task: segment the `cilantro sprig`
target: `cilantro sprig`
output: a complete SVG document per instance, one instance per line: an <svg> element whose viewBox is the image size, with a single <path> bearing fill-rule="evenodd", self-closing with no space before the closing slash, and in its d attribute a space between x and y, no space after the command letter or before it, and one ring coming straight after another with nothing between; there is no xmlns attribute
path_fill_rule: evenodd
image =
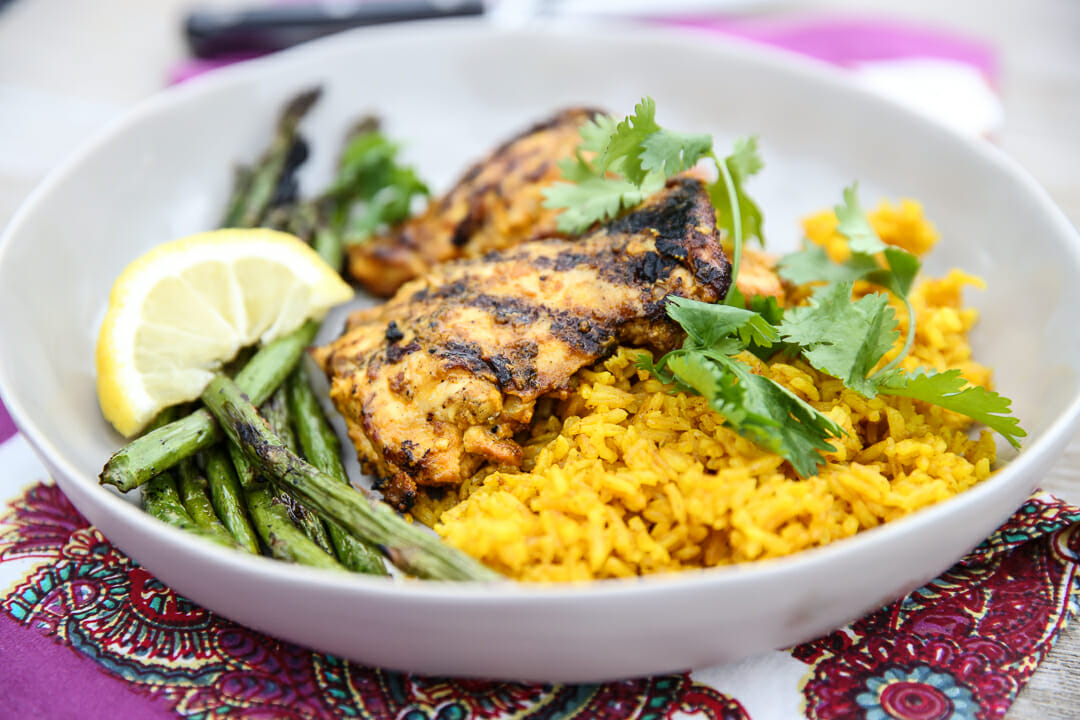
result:
<svg viewBox="0 0 1080 720"><path fill-rule="evenodd" d="M917 257L901 249L884 243L870 225L858 201L856 185L844 189L842 204L836 207L838 231L848 239L851 256L842 263L833 263L821 248L816 247L786 256L779 264L780 276L796 283L826 283L815 290L810 305L787 310L778 330L785 341L801 346L804 358L814 367L844 381L846 386L872 399L877 393L915 398L963 414L997 431L1015 448L1026 434L1010 411L1011 400L979 386L968 386L957 369L941 373L921 368L908 374L898 367L913 345L916 329L916 315L908 296L921 265ZM902 350L883 368L871 373L899 337L894 314L884 293L872 293L854 301L851 296L854 281L865 279L890 291L904 302L908 312L908 331Z"/></svg>
<svg viewBox="0 0 1080 720"><path fill-rule="evenodd" d="M574 236L637 205L662 188L668 179L705 161L712 161L718 176L706 189L717 211L717 224L732 238L734 250L732 289L735 285L744 237L755 237L763 242L762 216L757 204L742 190L744 181L763 167L754 137L737 141L733 153L722 160L714 153L712 135L675 132L661 127L656 121L656 103L651 97L645 97L636 105L633 113L620 121L602 114L585 123L580 132L582 140L574 156L559 162L563 180L545 189L544 207L562 210L557 221L558 230Z"/></svg>
<svg viewBox="0 0 1080 720"><path fill-rule="evenodd" d="M784 457L801 476L813 476L824 461L821 453L835 450L828 440L845 434L841 426L781 385L756 372L738 356L747 350L765 361L778 352L801 355L808 363L868 398L883 394L914 398L960 413L997 431L1016 448L1025 435L1006 398L979 386L969 386L957 370L904 372L899 365L914 343L916 318L909 295L921 265L916 256L881 241L859 204L856 184L844 190L842 203L835 207L839 232L849 240L850 258L835 264L822 248L812 247L784 257L778 266L781 276L796 284L819 283L807 305L785 310L772 298L742 298L735 285L744 237L763 239L761 210L742 188L746 179L763 168L754 138L738 141L732 154L721 160L714 153L711 136L672 132L656 124L654 101L646 96L622 122L601 115L581 128L583 141L574 157L561 163L564 181L546 190L545 207L562 209L558 222L560 230L575 235L638 204L663 187L667 179L707 159L714 163L718 178L706 187L717 212L717 223L733 240L732 286L722 305L670 296L666 313L687 332L683 346L655 360L643 355L638 365L678 390L703 396L733 430ZM908 308L908 330L902 349L885 365L875 370L899 339L896 316L885 292L853 297L855 281L868 280L899 298Z"/></svg>
<svg viewBox="0 0 1080 720"><path fill-rule="evenodd" d="M666 354L655 363L645 354L639 361L639 366L680 390L705 397L712 408L724 417L725 424L756 443L784 457L801 476L815 475L822 460L820 453L835 450L827 438L841 436L844 431L838 424L780 384L755 372L735 356L750 347L769 348L780 339L777 329L756 311L720 304L711 304L680 297L672 297L667 306L667 314L687 331L687 336L682 347Z"/></svg>
<svg viewBox="0 0 1080 720"><path fill-rule="evenodd" d="M342 153L336 177L325 194L324 202L333 207L332 222L340 233L344 234L347 242L360 242L376 232L402 221L410 215L414 198L428 196L429 190L413 168L402 164L398 159L400 147L377 129L364 127L351 137Z"/></svg>

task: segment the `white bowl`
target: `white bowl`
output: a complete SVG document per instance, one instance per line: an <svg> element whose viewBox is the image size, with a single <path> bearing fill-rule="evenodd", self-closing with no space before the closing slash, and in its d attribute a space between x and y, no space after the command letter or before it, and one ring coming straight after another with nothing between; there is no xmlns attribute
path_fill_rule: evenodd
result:
<svg viewBox="0 0 1080 720"><path fill-rule="evenodd" d="M1062 452L1080 413L1080 326L1071 316L1080 303L1080 260L1076 232L1031 179L988 143L964 138L857 88L824 67L741 44L648 29L494 31L479 23L457 22L354 32L208 77L154 97L91 143L41 185L7 228L0 249L0 390L15 420L73 503L118 546L178 591L229 618L278 636L370 664L425 673L553 681L592 681L707 666L816 637L905 593L943 571L1010 515ZM989 290L969 294L984 318L973 338L978 356L995 367L997 382L1030 433L1024 450L991 479L947 502L845 541L786 559L665 577L553 587L446 584L346 576L255 558L208 545L146 516L132 501L99 486L96 473L121 440L100 417L93 382L93 342L111 283L126 263L155 244L215 225L229 191L232 165L255 158L269 138L276 113L285 98L315 83L326 93L304 127L315 151L303 178L309 190L327 178L343 133L353 117L374 110L438 189L493 144L559 106L583 103L625 112L645 93L656 97L660 121L671 128L713 132L721 149L738 135L759 134L768 166L751 187L766 211L766 230L774 248L795 245L799 215L836 202L844 185L857 178L867 205L882 195L919 197L945 238L928 263L931 273L956 265L985 277Z"/></svg>

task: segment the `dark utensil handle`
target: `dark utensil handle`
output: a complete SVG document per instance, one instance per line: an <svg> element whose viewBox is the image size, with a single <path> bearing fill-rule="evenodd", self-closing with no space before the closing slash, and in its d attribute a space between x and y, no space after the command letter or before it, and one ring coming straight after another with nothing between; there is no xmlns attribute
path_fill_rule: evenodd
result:
<svg viewBox="0 0 1080 720"><path fill-rule="evenodd" d="M350 28L406 21L481 15L485 9L482 0L404 0L398 1L379 0L370 2L338 2L286 3L235 11L195 9L186 17L185 34L191 51L196 57L211 58L234 55L247 55L275 51L312 39Z"/></svg>

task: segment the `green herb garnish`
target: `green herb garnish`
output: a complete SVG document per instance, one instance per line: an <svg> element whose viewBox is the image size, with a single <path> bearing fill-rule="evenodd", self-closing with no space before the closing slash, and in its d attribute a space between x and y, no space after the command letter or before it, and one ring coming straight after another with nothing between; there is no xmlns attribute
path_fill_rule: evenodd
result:
<svg viewBox="0 0 1080 720"><path fill-rule="evenodd" d="M1025 433L1010 412L1010 400L984 388L968 386L957 370L937 373L921 369L908 374L898 367L915 340L915 314L908 295L921 266L917 257L880 240L859 204L856 185L845 189L836 211L839 231L848 238L851 255L845 263L833 263L822 248L812 247L784 257L778 266L782 277L797 284L820 283L808 305L784 310L773 298L743 298L735 286L744 236L762 238L762 212L743 189L744 180L762 168L754 138L738 141L732 154L719 161L709 135L676 133L662 128L655 122L655 102L646 96L621 123L603 115L581 128L583 141L575 157L560 164L564 180L545 191L545 207L563 209L557 224L564 233L577 234L638 204L663 187L667 179L707 159L712 161L719 177L706 188L717 211L717 225L733 239L732 285L723 304L711 304L678 297L669 298L666 313L688 333L682 347L656 360L643 355L638 365L678 390L701 395L738 433L783 456L801 476L813 476L824 461L820 453L835 449L827 440L845 433L841 426L776 382L755 373L737 356L746 350L765 360L779 352L801 355L808 363L868 398L883 394L911 397L961 413L997 431L1016 447ZM868 280L897 296L909 310L908 332L900 352L879 370L874 370L899 339L896 316L885 292L852 297L856 280Z"/></svg>
<svg viewBox="0 0 1080 720"><path fill-rule="evenodd" d="M909 293L921 264L914 255L880 241L858 203L856 185L844 190L844 203L836 208L839 232L848 238L852 256L842 264L833 263L820 247L788 255L779 262L781 275L794 283L821 282L827 283L816 291L811 306L788 309L778 330L786 341L802 346L805 359L818 369L844 381L845 385L872 399L877 393L915 398L963 414L997 431L1014 447L1019 447L1019 438L1026 436L1017 419L1010 414L1011 400L979 386L968 386L957 369L941 373L921 368L906 374L898 365L913 344L916 324ZM904 302L909 314L908 333L903 348L887 365L871 375L867 374L894 345L898 334L894 315L884 294L877 293L851 300L852 282L864 278L889 290ZM860 308L861 323L850 308ZM884 257L884 266L874 257L879 253Z"/></svg>
<svg viewBox="0 0 1080 720"><path fill-rule="evenodd" d="M688 332L682 347L664 355L655 364L644 354L638 365L679 389L705 397L713 409L724 416L726 425L760 445L780 454L803 476L815 475L821 460L820 452L836 449L826 440L843 435L843 429L828 417L773 380L753 373L748 365L734 357L750 347L768 348L780 339L777 329L757 312L721 304L711 304L673 296L667 307L668 314Z"/></svg>
<svg viewBox="0 0 1080 720"><path fill-rule="evenodd" d="M324 196L334 205L333 223L344 235L347 242L362 241L377 231L391 226L409 217L414 198L428 196L429 190L412 167L403 165L398 161L399 146L376 129L362 129L351 137L342 153L336 177Z"/></svg>

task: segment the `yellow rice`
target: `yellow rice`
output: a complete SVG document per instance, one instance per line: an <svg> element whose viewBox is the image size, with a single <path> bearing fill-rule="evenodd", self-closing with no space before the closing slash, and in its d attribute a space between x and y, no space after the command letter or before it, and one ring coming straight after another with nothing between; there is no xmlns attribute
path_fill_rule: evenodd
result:
<svg viewBox="0 0 1080 720"><path fill-rule="evenodd" d="M578 374L576 389L551 415L535 422L522 471L489 473L465 484L457 495L414 511L421 520L433 523L447 506L435 528L445 540L509 576L528 582L568 581L667 572L778 557L847 537L957 494L990 475L996 446L988 430L972 438L968 419L912 399L880 396L870 401L801 361L762 363L747 354L742 358L814 405L846 430L816 477L800 479L785 461L723 426L723 420L702 398L675 392L635 366L641 350L621 348L612 358ZM923 281L912 295L918 320L916 344L904 365L960 369L971 382L990 385L990 371L972 360L967 334L978 316L961 305L961 289L980 280L955 270L942 279ZM922 254L933 245L937 235L917 204L907 201L898 206L882 205L869 216L885 241ZM836 217L830 211L805 220L805 234L840 258L846 250L835 230ZM907 328L906 311L896 303L902 333Z"/></svg>

